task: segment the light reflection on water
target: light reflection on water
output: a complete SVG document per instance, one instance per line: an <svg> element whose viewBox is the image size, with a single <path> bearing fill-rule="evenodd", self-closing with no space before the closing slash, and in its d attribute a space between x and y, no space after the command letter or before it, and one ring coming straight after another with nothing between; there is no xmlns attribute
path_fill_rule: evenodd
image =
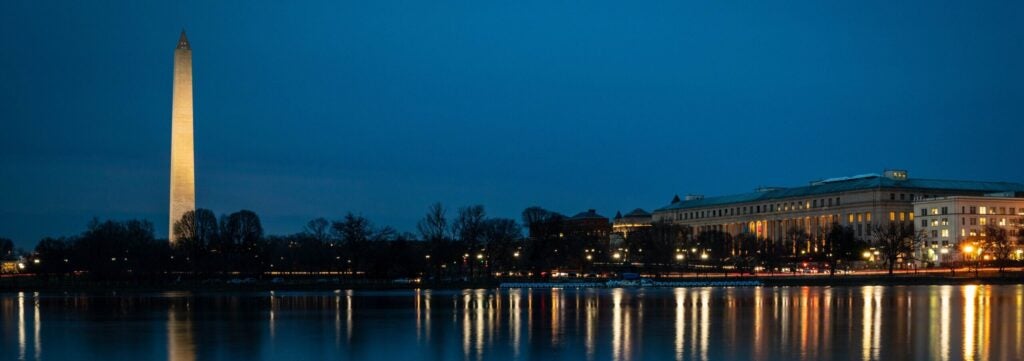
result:
<svg viewBox="0 0 1024 361"><path fill-rule="evenodd" d="M594 360L845 359L874 360L892 358L954 360L1015 359L1024 353L1024 286L964 286L622 289L417 290L380 292L342 290L333 292L179 293L106 295L71 295L18 292L0 294L0 359L37 360L98 359L171 360L236 359L298 360L311 359L362 359L493 360L553 358Z"/></svg>

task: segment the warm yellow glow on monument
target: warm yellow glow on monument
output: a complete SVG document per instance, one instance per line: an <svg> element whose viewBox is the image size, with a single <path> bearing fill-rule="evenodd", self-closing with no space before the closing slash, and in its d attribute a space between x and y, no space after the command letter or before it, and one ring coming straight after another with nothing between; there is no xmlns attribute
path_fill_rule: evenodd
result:
<svg viewBox="0 0 1024 361"><path fill-rule="evenodd" d="M182 31L174 56L173 94L172 107L172 125L170 187L169 240L174 243L175 239L173 232L174 224L187 212L195 209L195 180L194 169L192 71L191 50L190 45L184 31Z"/></svg>

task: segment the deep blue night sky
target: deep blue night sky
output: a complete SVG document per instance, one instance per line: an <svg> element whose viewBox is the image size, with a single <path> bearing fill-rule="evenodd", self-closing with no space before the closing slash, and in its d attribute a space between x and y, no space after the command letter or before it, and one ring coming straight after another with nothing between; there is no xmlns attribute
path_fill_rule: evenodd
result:
<svg viewBox="0 0 1024 361"><path fill-rule="evenodd" d="M813 179L905 168L912 177L1024 181L1020 150L1024 126L1024 1L866 1L844 2L651 1L327 1L298 8L278 1L110 2L0 1L0 75L0 234L29 249L42 236L76 235L92 217L152 219L161 238L166 235L172 59L180 29L186 28L193 47L198 205L221 213L250 208L261 215L268 233L295 233L312 217L338 218L350 211L409 232L430 203L438 200L450 207L484 203L490 215L517 218L523 207L537 205L570 214L593 207L606 216L640 207L650 210L665 205L677 193L727 194L746 192L760 185L800 186Z"/></svg>

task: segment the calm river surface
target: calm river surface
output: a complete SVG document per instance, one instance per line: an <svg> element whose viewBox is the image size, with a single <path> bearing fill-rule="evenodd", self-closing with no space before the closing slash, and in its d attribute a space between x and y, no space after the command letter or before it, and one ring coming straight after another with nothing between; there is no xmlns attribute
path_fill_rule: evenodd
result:
<svg viewBox="0 0 1024 361"><path fill-rule="evenodd" d="M0 293L0 360L29 360L411 360L661 360L802 359L999 360L1024 358L1024 285L1001 286L902 286L753 288L445 290L222 293L137 293L94 295L35 293Z"/></svg>

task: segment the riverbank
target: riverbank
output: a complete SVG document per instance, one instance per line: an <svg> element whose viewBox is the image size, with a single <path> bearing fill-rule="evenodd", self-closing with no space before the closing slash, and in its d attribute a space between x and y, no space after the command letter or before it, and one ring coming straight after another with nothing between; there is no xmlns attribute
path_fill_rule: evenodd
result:
<svg viewBox="0 0 1024 361"><path fill-rule="evenodd" d="M964 271L939 273L935 272L886 274L848 274L831 276L823 274L806 275L773 274L751 275L694 275L676 278L662 277L649 277L643 282L632 283L606 279L571 279L549 280L523 279L493 279L477 281L424 282L417 280L394 280L282 278L256 279L213 279L176 281L154 280L110 281L96 281L73 277L48 278L36 277L10 277L0 278L0 292L91 292L124 291L158 292L165 291L204 291L219 292L280 290L287 291L376 290L428 289L519 288L603 288L626 287L747 287L856 286L999 284L1024 284L1024 272L1019 271L1000 273L994 270L984 270L977 273Z"/></svg>

